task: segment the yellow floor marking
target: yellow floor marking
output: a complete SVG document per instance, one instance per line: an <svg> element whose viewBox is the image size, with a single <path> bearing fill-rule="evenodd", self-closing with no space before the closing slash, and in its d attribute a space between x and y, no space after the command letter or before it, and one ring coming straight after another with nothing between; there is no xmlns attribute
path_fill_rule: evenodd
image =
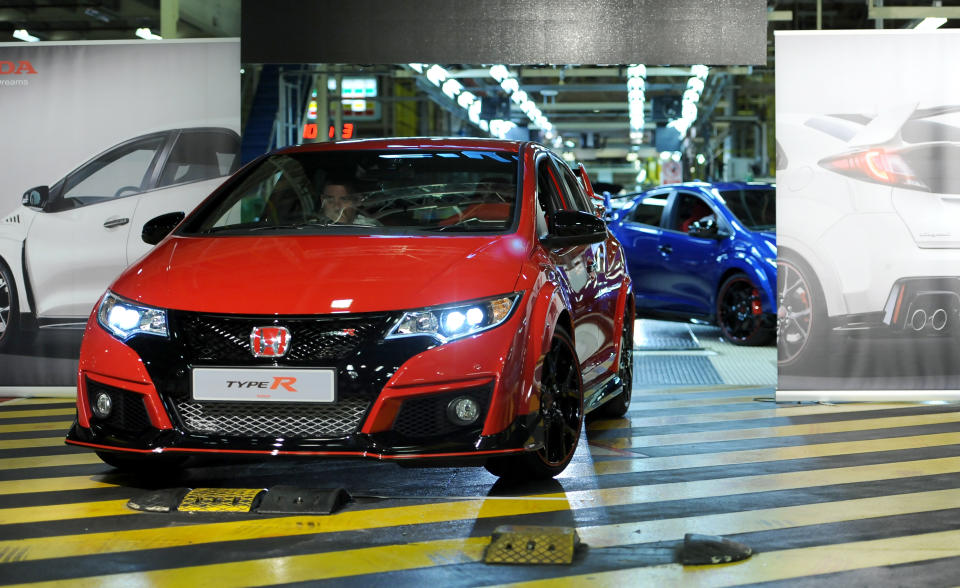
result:
<svg viewBox="0 0 960 588"><path fill-rule="evenodd" d="M6 411L0 410L0 419L8 419L34 417L62 416L73 415L77 412L75 408L54 408L50 409L44 409L21 411Z"/></svg>
<svg viewBox="0 0 960 588"><path fill-rule="evenodd" d="M298 516L133 530L0 541L0 562L23 561L106 553L114 553L236 540L296 536L363 529L383 529L396 526L498 517L586 508L594 508L794 489L960 472L960 458L936 459L710 480L706 480L539 495L518 500L503 499L491 500L477 499L343 512L327 517ZM157 525L165 525L163 515L157 515ZM564 496L567 500L554 500Z"/></svg>
<svg viewBox="0 0 960 588"><path fill-rule="evenodd" d="M42 431L61 430L65 434L70 428L74 421L58 421L56 422L49 422L6 425L0 425L0 433L12 433Z"/></svg>
<svg viewBox="0 0 960 588"><path fill-rule="evenodd" d="M133 514L137 512L126 507L127 499L116 500L30 507L8 508L0 509L0 524L14 524L47 521Z"/></svg>
<svg viewBox="0 0 960 588"><path fill-rule="evenodd" d="M220 564L215 564L138 573L118 574L69 580L72 586L159 586L194 585L211 582L219 586L246 586L254 577L259 585L318 580L479 561L490 538L439 540ZM595 548L680 539L685 532L720 534L780 529L952 508L960 498L960 490L950 490L767 509L752 511L581 528L577 531L585 542ZM713 586L717 577L726 581L767 581L827 572L800 559L794 560L795 566L783 566L781 557L770 558L759 565L749 563L760 560L760 554L744 563L721 567L695 567L684 570L678 565L635 568L631 577L621 571L575 576L562 579L565 585L578 586L597 580L608 586L637 585L647 570L666 570L684 572L677 580L693 579L692 572ZM895 555L897 547L906 543L913 552L912 557L927 559L950 556L960 551L960 546L945 549L931 540L917 542L908 537L860 543L865 545L890 547L871 550L857 549L858 543L842 544L842 548L863 568L918 560ZM821 551L813 556L829 558L834 552L823 547L772 552L766 555ZM938 535L945 544L957 545L960 531L929 534L929 540ZM548 579L534 584L553 585L559 579ZM777 575L770 575L766 567L777 568ZM754 567L748 575L739 572ZM676 581L662 585L680 585Z"/></svg>
<svg viewBox="0 0 960 588"><path fill-rule="evenodd" d="M666 434L594 440L589 441L591 445L615 449L636 448L740 440L835 433L960 422L960 411L932 414L848 420L784 426Z"/></svg>
<svg viewBox="0 0 960 588"><path fill-rule="evenodd" d="M960 556L960 531L954 530L908 536L758 553L746 561L720 566L683 566L676 564L634 568L511 584L508 586L529 588L540 587L579 587L585 585L616 588L629 585L696 586L722 587L784 580L885 566L890 566Z"/></svg>
<svg viewBox="0 0 960 588"><path fill-rule="evenodd" d="M40 404L63 404L76 405L76 398L50 397L24 397L22 398L15 398L0 404L0 408L6 404L16 405L29 404L27 405Z"/></svg>
<svg viewBox="0 0 960 588"><path fill-rule="evenodd" d="M0 459L0 470L4 470L30 468L53 467L75 465L104 464L93 452L85 453L34 457L12 458Z"/></svg>
<svg viewBox="0 0 960 588"><path fill-rule="evenodd" d="M778 408L774 404L767 408L728 412L682 415L671 415L652 417L630 417L593 423L589 430L602 430L644 427L695 424L790 417L816 415L828 415L880 410L890 410L906 408L924 408L916 403L852 403L840 405L807 405Z"/></svg>
<svg viewBox="0 0 960 588"><path fill-rule="evenodd" d="M0 449L18 449L42 447L65 447L64 437L57 436L57 437L22 439L4 440L0 440Z"/></svg>
<svg viewBox="0 0 960 588"><path fill-rule="evenodd" d="M0 496L14 494L29 494L43 492L61 491L113 487L118 485L97 480L101 476L67 476L63 477L42 478L4 481L0 481Z"/></svg>
<svg viewBox="0 0 960 588"><path fill-rule="evenodd" d="M789 460L934 447L960 444L960 432L936 434L795 446L700 454L656 457L639 457L635 459L597 462L581 466L574 464L566 469L560 478L585 476L594 473L601 475L656 471ZM591 453L596 450L602 448L591 448Z"/></svg>

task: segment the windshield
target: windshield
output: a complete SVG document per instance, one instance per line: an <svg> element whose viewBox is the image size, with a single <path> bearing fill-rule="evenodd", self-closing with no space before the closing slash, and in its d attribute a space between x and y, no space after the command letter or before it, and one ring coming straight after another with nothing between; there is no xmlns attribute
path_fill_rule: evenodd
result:
<svg viewBox="0 0 960 588"><path fill-rule="evenodd" d="M776 222L776 189L772 188L760 189L722 190L720 194L732 214L748 229L752 231L774 231Z"/></svg>
<svg viewBox="0 0 960 588"><path fill-rule="evenodd" d="M364 234L401 234L413 232L505 232L513 226L517 199L518 156L507 152L405 150L386 151L317 151L272 155L247 172L244 178L205 206L188 222L182 234L247 234L268 231L302 231L314 234L357 232Z"/></svg>

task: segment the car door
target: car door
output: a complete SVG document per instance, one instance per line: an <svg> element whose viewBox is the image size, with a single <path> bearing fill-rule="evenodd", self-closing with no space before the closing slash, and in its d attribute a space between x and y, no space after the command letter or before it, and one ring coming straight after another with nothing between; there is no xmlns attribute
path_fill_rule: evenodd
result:
<svg viewBox="0 0 960 588"><path fill-rule="evenodd" d="M149 251L153 247L142 239L143 228L146 223L159 216L171 213L189 213L240 166L240 140L238 135L229 129L206 128L202 129L187 129L176 132L169 155L165 157L158 174L155 188L142 194L137 200L137 206L130 224L131 228L127 243L127 264L131 263Z"/></svg>
<svg viewBox="0 0 960 588"><path fill-rule="evenodd" d="M158 133L131 140L113 148L73 171L61 182L59 188L30 227L25 244L26 269L33 292L38 318L65 318L84 320L108 285L127 265L127 243L133 215L141 193L150 187L157 162L169 138L169 133Z"/></svg>
<svg viewBox="0 0 960 588"><path fill-rule="evenodd" d="M576 333L576 341L590 357L585 371L591 376L601 377L615 371L616 349L619 337L615 335L615 319L619 290L614 280L607 275L607 269L613 262L608 263L608 257L615 254L608 250L606 241L588 245L587 258L588 262L585 296L588 301L588 318ZM556 168L560 171L561 188L566 190L571 205L574 209L594 215L595 211L580 183L568 166L559 159L555 159Z"/></svg>
<svg viewBox="0 0 960 588"><path fill-rule="evenodd" d="M704 197L691 191L677 190L671 197L667 212L667 219L659 238L657 249L661 280L663 310L688 314L707 315L714 313L713 302L717 261L720 246L717 239L695 237L688 233L691 223L713 214L718 223L722 223L722 217Z"/></svg>
<svg viewBox="0 0 960 588"><path fill-rule="evenodd" d="M660 260L660 253L657 248L662 230L661 226L671 190L653 191L637 198L629 209L621 213L622 219L616 223L616 235L624 249L629 273L632 281L638 311L647 310L663 310L666 295Z"/></svg>

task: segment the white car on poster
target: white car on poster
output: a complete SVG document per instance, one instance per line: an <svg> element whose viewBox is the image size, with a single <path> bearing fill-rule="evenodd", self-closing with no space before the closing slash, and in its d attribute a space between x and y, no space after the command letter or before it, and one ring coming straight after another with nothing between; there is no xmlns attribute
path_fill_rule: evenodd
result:
<svg viewBox="0 0 960 588"><path fill-rule="evenodd" d="M949 336L960 331L960 165L960 106L921 107L910 104L885 109L879 114L777 115L778 332L779 367L783 368L814 367L823 354L839 352L840 347L826 340L829 333L851 332L901 337Z"/></svg>
<svg viewBox="0 0 960 588"><path fill-rule="evenodd" d="M94 304L112 280L129 264L143 255L240 165L240 138L234 130L218 127L198 127L167 130L139 136L114 146L70 172L51 186L40 186L26 190L20 207L0 217L0 351L8 349L24 327L82 328Z"/></svg>

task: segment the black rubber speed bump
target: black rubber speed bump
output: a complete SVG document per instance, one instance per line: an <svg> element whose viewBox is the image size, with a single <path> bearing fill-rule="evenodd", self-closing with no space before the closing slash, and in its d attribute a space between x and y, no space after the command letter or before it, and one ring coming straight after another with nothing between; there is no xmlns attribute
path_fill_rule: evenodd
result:
<svg viewBox="0 0 960 588"><path fill-rule="evenodd" d="M351 496L343 487L327 489L321 489L303 488L291 486L277 486L269 490L262 498L255 512L263 514L332 514L341 508L345 504L353 500Z"/></svg>
<svg viewBox="0 0 960 588"><path fill-rule="evenodd" d="M517 564L563 564L568 565L572 563L575 549L579 544L579 537L572 527L507 526L496 527L491 537L491 542L485 550L484 559L485 563Z"/></svg>
<svg viewBox="0 0 960 588"><path fill-rule="evenodd" d="M219 488L174 488L155 491L130 499L127 504L129 508L146 512L233 513L328 515L335 512L353 499L344 488L320 489L302 488L290 486L278 486L271 489Z"/></svg>
<svg viewBox="0 0 960 588"><path fill-rule="evenodd" d="M708 565L728 563L739 561L749 558L753 552L749 546L720 536L693 534L687 533L684 538L684 543L679 553L681 564L686 565Z"/></svg>

